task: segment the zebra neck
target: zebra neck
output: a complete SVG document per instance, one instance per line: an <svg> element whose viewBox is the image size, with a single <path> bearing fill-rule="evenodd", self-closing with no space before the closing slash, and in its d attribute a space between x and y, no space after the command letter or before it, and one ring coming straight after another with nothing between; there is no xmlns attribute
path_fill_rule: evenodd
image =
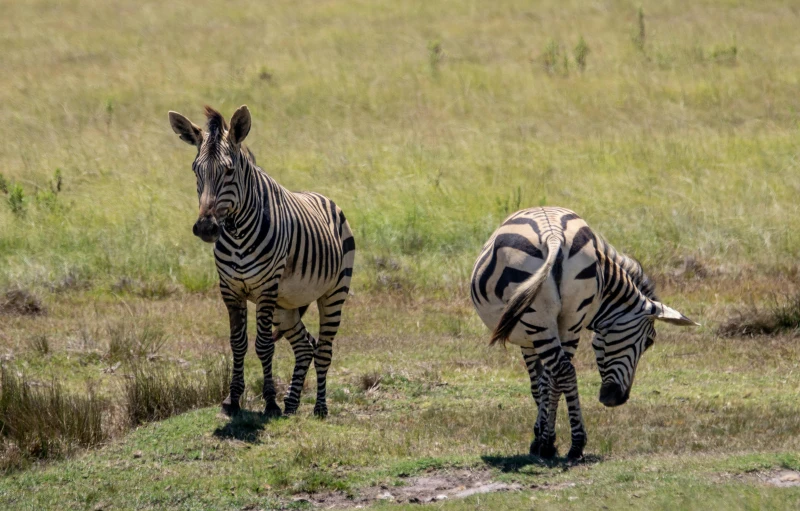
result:
<svg viewBox="0 0 800 511"><path fill-rule="evenodd" d="M253 165L247 165L244 170L242 181L240 185L240 205L235 215L223 226L229 237L239 242L245 240L258 238L262 235L261 231L277 228L275 220L279 213L279 209L283 202L283 188L260 169Z"/></svg>
<svg viewBox="0 0 800 511"><path fill-rule="evenodd" d="M640 264L633 259L619 253L612 247L602 241L598 244L597 253L603 284L601 292L601 303L590 325L591 330L607 328L619 318L630 312L639 308L648 299L655 299L654 285L644 273Z"/></svg>

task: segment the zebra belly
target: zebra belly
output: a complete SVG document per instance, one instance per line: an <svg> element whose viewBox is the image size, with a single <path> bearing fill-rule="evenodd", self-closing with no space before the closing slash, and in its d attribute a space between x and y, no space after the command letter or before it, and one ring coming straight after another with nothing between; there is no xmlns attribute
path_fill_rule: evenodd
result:
<svg viewBox="0 0 800 511"><path fill-rule="evenodd" d="M278 306L285 309L293 309L310 304L334 289L332 289L338 279L338 271L335 277L328 279L307 279L298 274L284 274L279 284L278 293Z"/></svg>

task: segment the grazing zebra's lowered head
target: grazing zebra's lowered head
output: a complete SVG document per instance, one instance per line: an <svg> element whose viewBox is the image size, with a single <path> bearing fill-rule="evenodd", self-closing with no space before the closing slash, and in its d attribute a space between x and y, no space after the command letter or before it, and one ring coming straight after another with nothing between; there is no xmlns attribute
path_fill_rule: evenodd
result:
<svg viewBox="0 0 800 511"><path fill-rule="evenodd" d="M199 201L199 217L193 228L193 233L204 241L212 244L220 237L220 226L228 222L231 226L235 217L241 210L245 198L246 188L242 182L244 175L242 168L246 160L254 163L254 156L242 143L249 133L251 125L251 117L247 106L242 106L233 114L229 126L221 114L212 108L206 105L207 129L205 133L187 118L179 113L173 111L169 112L170 123L173 130L182 140L197 147L198 152L192 166L197 179L197 190Z"/></svg>
<svg viewBox="0 0 800 511"><path fill-rule="evenodd" d="M605 283L606 292L598 310L588 328L594 332L592 343L602 382L598 400L607 407L623 405L629 398L639 360L644 352L653 345L656 337L655 321L661 321L680 326L694 326L698 324L658 300L654 283L647 277L638 261L618 252L598 236L599 257L610 274ZM614 273L612 267L619 269Z"/></svg>

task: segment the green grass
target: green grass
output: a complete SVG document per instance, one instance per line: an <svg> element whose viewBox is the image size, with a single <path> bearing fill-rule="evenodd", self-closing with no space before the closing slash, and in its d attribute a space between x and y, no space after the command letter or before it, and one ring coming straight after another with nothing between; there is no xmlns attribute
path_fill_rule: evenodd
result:
<svg viewBox="0 0 800 511"><path fill-rule="evenodd" d="M800 499L797 489L767 487L751 472L800 467L800 391L797 374L796 306L775 299L798 291L800 148L797 6L785 1L694 2L590 3L580 1L300 2L240 0L216 3L34 0L4 3L0 25L0 303L0 354L6 367L40 385L57 380L64 395L79 396L89 387L102 402L120 403L132 370L151 365L174 374L197 374L209 358L229 353L227 317L218 295L211 248L190 235L198 211L191 150L168 128L167 110L178 110L200 123L206 102L228 114L247 103L254 117L248 142L264 170L290 189L313 189L335 199L351 221L358 248L353 290L334 350L327 422L311 419L314 383L308 378L297 418L267 422L251 412L230 423L208 407L112 436L101 448L92 448L0 478L0 508L303 508L293 497L334 490L357 497L369 488L398 485L417 474L458 469L488 470L495 479L520 482L525 490L434 504L445 509L518 508L789 509ZM486 348L487 334L468 301L468 275L482 244L508 213L543 203L573 208L618 248L638 258L658 281L665 301L705 325L691 331L661 327L656 347L644 357L629 404L610 411L596 401L600 380L587 342L576 358L592 463L567 469L526 459L535 414L518 352ZM720 326L749 312L749 307L785 327L772 336L720 337ZM252 352L246 360L247 407L258 411L261 367ZM294 362L284 342L275 356L279 390L285 390ZM213 402L219 389L213 385L191 405ZM562 453L569 429L563 416L557 426Z"/></svg>
<svg viewBox="0 0 800 511"><path fill-rule="evenodd" d="M28 2L9 6L2 22L1 63L6 71L0 101L9 106L0 112L0 136L10 142L0 149L0 173L25 190L24 215L0 206L0 284L49 285L73 274L106 292L121 279L143 279L203 291L216 282L209 249L189 232L197 213L191 150L174 137L165 114L173 108L200 122L203 102L229 113L246 102L255 116L250 143L264 169L290 189L313 189L331 196L343 207L353 225L360 249L355 288L381 289L375 258L393 258L402 267L393 277L414 292L448 292L466 278L477 250L506 214L521 207L551 203L574 208L616 245L634 254L653 270L663 271L687 254L717 265L793 266L798 257L797 192L798 105L796 12L785 2L698 3L644 2L648 38L641 52L631 40L638 30L635 5L619 2L600 10L580 2L497 2L488 7L475 2L395 3L238 2L200 7L190 3ZM552 41L572 60L570 73L548 73L540 64L541 51ZM580 73L569 50L583 39L590 51ZM59 168L64 186L51 198L55 170ZM733 66L718 61L732 47L737 48Z"/></svg>
<svg viewBox="0 0 800 511"><path fill-rule="evenodd" d="M310 493L341 492L356 498L369 488L404 484L408 477L457 469L489 471L496 480L523 484L521 493L483 495L441 505L457 509L490 506L512 509L526 503L547 508L581 504L591 509L629 504L643 509L700 508L700 503L733 509L788 508L799 499L798 488L774 488L763 484L756 474L782 468L800 469L800 387L794 379L800 348L790 335L754 339L717 337L714 322L694 331L661 327L656 345L642 360L630 402L621 408L605 409L597 400L600 382L588 342L581 345L576 362L589 439L587 464L565 470L561 461L544 465L526 457L535 413L519 351L487 347L488 334L463 300L404 302L399 298L352 296L335 349L329 392L330 417L324 422L313 418L313 378L307 382L298 416L269 422L259 416L260 365L252 353L246 358L247 412L232 422L220 415L216 406L152 423L66 460L40 464L0 479L0 504L5 508L69 506L154 509L165 506L183 509L289 506ZM53 303L47 319L18 318L7 336L22 339L37 327L52 339L48 355L22 346L11 362L36 380L63 374L76 392L90 383L102 398L122 399L130 370L145 361L125 362L114 372L103 372L110 362L74 345L74 334L86 326L87 318L74 316L82 296L73 293L66 303ZM209 353L227 353L226 314L217 297L188 296L154 303L146 299L98 302L92 314L111 318L133 311L164 327L169 340L155 366L190 376L206 366ZM698 318L705 324L728 306L719 301L720 292L739 295L719 282L696 281L693 302ZM293 370L290 347L282 341L277 349L275 373L283 392ZM557 428L561 454L567 450L569 432L566 416L560 416ZM662 295L678 299L675 286L664 284ZM207 319L203 325L193 323L198 315ZM754 285L735 281L728 286Z"/></svg>

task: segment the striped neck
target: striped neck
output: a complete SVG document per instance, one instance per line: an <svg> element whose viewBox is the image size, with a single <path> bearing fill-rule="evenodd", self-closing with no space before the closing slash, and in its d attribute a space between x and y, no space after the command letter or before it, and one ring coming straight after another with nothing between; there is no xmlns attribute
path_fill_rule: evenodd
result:
<svg viewBox="0 0 800 511"><path fill-rule="evenodd" d="M246 149L242 148L237 156L237 167L239 194L240 200L236 212L225 222L224 231L231 239L240 240L252 237L253 231L263 227L262 220L273 216L275 207L281 205L282 187L272 179L247 156Z"/></svg>
<svg viewBox="0 0 800 511"><path fill-rule="evenodd" d="M630 313L637 313L646 307L648 300L657 300L655 285L644 272L640 264L634 259L618 252L603 240L598 239L597 252L598 261L602 273L603 283L601 302L597 312L590 325L591 330L603 330Z"/></svg>

